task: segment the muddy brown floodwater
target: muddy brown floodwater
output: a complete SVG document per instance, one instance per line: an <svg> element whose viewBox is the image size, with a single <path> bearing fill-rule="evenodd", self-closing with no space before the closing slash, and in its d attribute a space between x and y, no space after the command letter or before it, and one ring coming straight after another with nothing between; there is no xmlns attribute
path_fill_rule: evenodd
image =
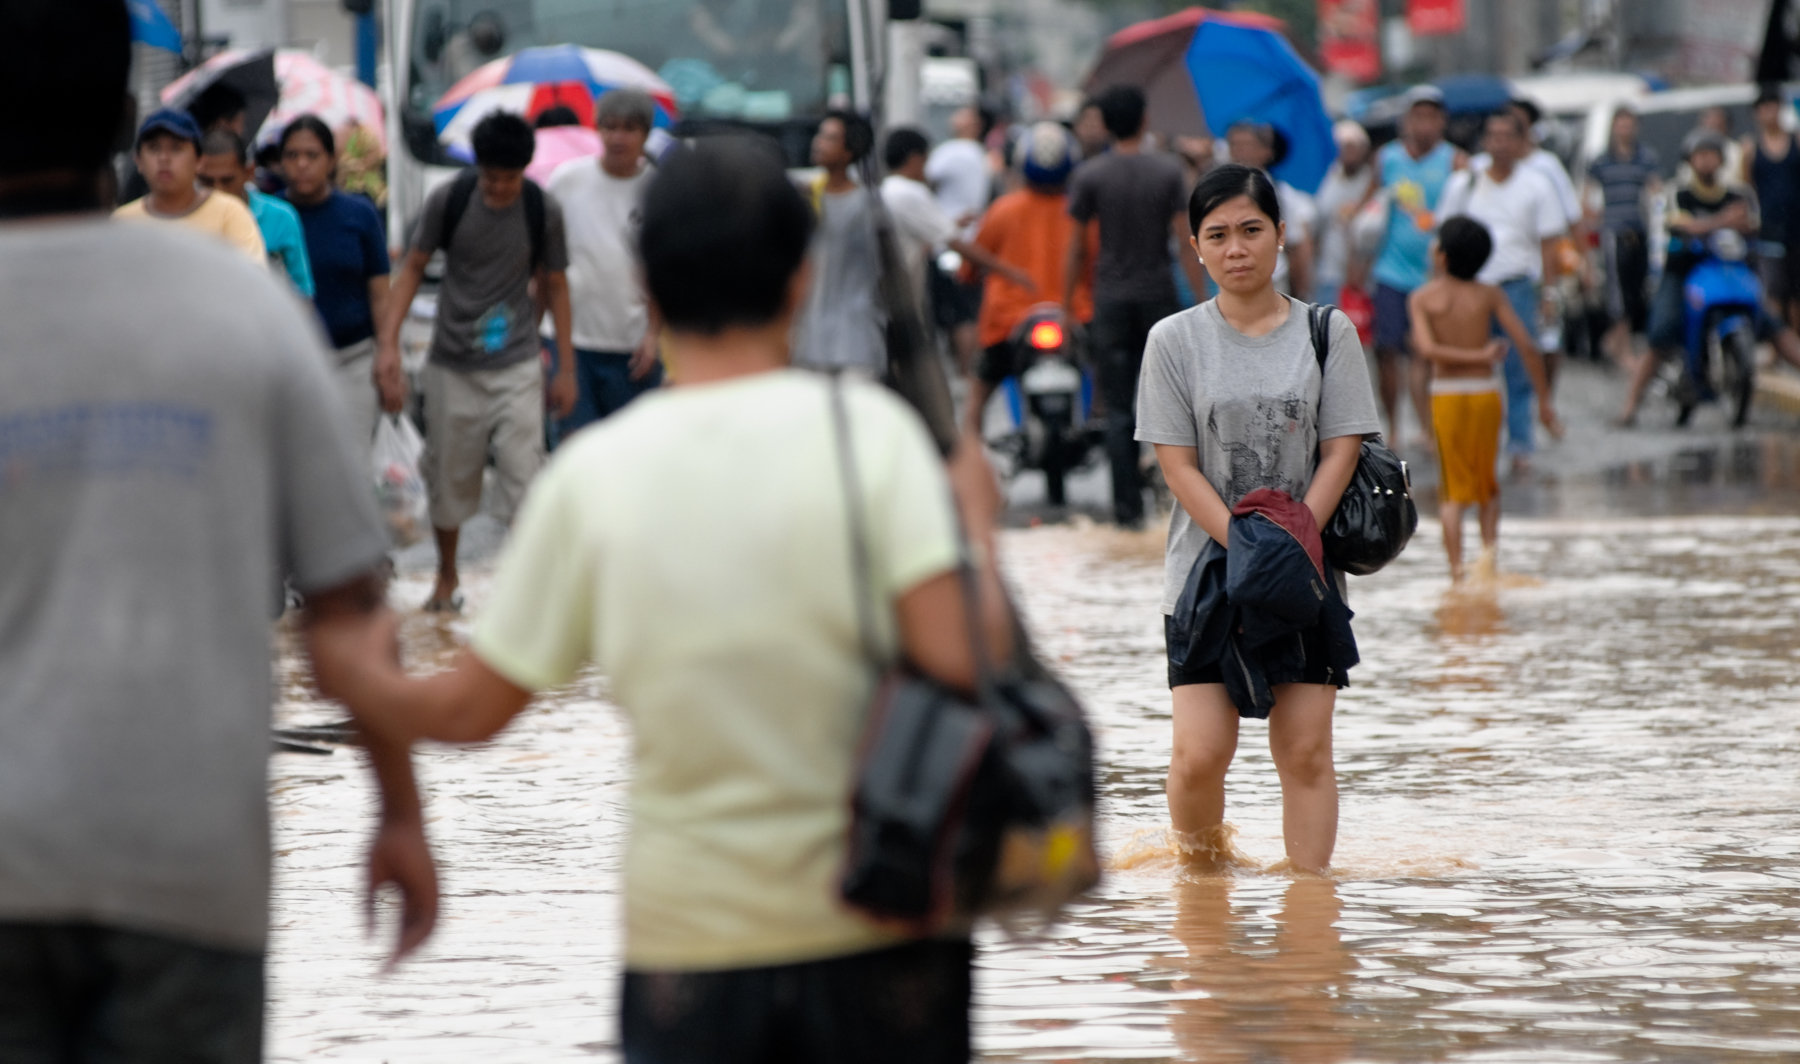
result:
<svg viewBox="0 0 1800 1064"><path fill-rule="evenodd" d="M1044 650L1088 700L1101 746L1104 837L1114 865L1103 885L1050 933L1020 940L985 934L978 978L977 1040L988 1061L1465 1062L1800 1061L1800 710L1794 617L1800 598L1800 520L1780 517L1619 518L1600 521L1508 520L1501 564L1517 577L1483 593L1450 595L1435 525L1387 572L1351 584L1363 662L1339 703L1336 753L1343 797L1341 840L1331 879L1280 874L1279 793L1260 727L1248 727L1228 788L1241 862L1226 875L1191 875L1168 854L1162 788L1170 730L1160 642L1157 539L1083 526L1009 532L1008 563ZM383 978L378 945L363 938L357 884L371 796L356 756L279 755L272 768L278 851L269 1054L273 1061L614 1061L618 867L629 734L597 680L532 710L495 744L422 754L447 893L439 933L420 958ZM415 660L444 659L464 629L415 620L407 636ZM308 723L331 715L290 682L281 720ZM415 580L396 591L407 602L426 593Z"/></svg>

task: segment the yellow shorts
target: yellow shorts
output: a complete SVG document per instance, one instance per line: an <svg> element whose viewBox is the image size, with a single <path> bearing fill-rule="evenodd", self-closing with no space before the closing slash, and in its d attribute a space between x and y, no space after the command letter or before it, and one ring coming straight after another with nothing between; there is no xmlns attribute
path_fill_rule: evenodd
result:
<svg viewBox="0 0 1800 1064"><path fill-rule="evenodd" d="M1497 498L1499 491L1496 470L1504 408L1497 381L1488 378L1434 382L1431 399L1432 419L1440 468L1439 498L1443 503L1478 504Z"/></svg>

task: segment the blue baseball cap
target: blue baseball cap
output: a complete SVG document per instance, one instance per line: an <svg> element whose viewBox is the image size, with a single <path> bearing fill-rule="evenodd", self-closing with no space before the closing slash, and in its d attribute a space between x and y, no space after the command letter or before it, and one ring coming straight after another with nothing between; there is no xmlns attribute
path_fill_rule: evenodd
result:
<svg viewBox="0 0 1800 1064"><path fill-rule="evenodd" d="M200 150L203 135L197 123L187 112L167 107L154 112L145 119L137 132L133 147L140 147L147 138L156 133L168 133L189 141L194 144L196 151Z"/></svg>

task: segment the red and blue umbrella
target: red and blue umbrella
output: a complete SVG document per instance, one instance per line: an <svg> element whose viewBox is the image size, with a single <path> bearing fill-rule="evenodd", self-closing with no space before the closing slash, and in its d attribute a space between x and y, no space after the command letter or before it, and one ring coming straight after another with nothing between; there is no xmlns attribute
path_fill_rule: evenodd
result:
<svg viewBox="0 0 1800 1064"><path fill-rule="evenodd" d="M1200 20L1185 54L1185 63L1210 129L1218 136L1240 121L1248 120L1272 126L1282 134L1288 147L1285 156L1270 168L1274 176L1309 194L1317 191L1337 153L1332 134L1332 122L1323 105L1318 77L1281 34L1266 28L1218 18Z"/></svg>
<svg viewBox="0 0 1800 1064"><path fill-rule="evenodd" d="M569 106L591 127L596 97L615 88L641 89L656 102L656 126L668 127L679 117L673 90L647 66L618 52L566 44L529 48L483 65L458 81L435 103L434 122L440 141L448 144L465 141L479 119L493 110L507 110L531 117L552 106Z"/></svg>

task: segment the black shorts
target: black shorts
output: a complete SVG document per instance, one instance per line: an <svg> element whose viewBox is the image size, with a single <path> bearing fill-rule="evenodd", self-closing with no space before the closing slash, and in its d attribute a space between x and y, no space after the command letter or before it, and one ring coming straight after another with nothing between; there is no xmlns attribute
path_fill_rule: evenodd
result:
<svg viewBox="0 0 1800 1064"><path fill-rule="evenodd" d="M1334 686L1340 689L1349 686L1347 678L1340 672L1334 674L1329 665L1323 625L1299 632L1304 652L1305 666L1297 672L1279 671L1270 673L1267 678L1271 686L1287 683L1299 683ZM1216 664L1184 668L1175 665L1172 656L1174 617L1165 615L1165 646L1169 688L1200 684L1220 684L1224 682L1222 672Z"/></svg>
<svg viewBox="0 0 1800 1064"><path fill-rule="evenodd" d="M979 357L976 368L976 378L985 383L997 386L1009 378L1020 376L1029 368L1031 360L1030 353L1024 349L1023 345L1010 342L1003 342L985 348Z"/></svg>
<svg viewBox="0 0 1800 1064"><path fill-rule="evenodd" d="M785 1064L966 1064L971 1055L970 1021L972 946L968 941L922 940L886 949L806 963L764 967L688 972L625 972L620 1023L626 1064L694 1064L731 1061L781 1061Z"/></svg>
<svg viewBox="0 0 1800 1064"><path fill-rule="evenodd" d="M1377 284L1373 295L1375 347L1378 355L1385 357L1399 356L1404 357L1411 355L1410 336L1410 313L1407 301L1410 293L1384 284Z"/></svg>
<svg viewBox="0 0 1800 1064"><path fill-rule="evenodd" d="M206 947L153 934L83 924L0 922L0 1061L53 1061L70 1060L69 1045L106 1047L106 1053L78 1059L188 1062L192 1064L259 1064L262 1058L265 987L263 954Z"/></svg>
<svg viewBox="0 0 1800 1064"><path fill-rule="evenodd" d="M966 284L941 269L933 262L927 267L930 278L930 294L935 324L946 331L977 322L979 315L984 285L980 282Z"/></svg>

